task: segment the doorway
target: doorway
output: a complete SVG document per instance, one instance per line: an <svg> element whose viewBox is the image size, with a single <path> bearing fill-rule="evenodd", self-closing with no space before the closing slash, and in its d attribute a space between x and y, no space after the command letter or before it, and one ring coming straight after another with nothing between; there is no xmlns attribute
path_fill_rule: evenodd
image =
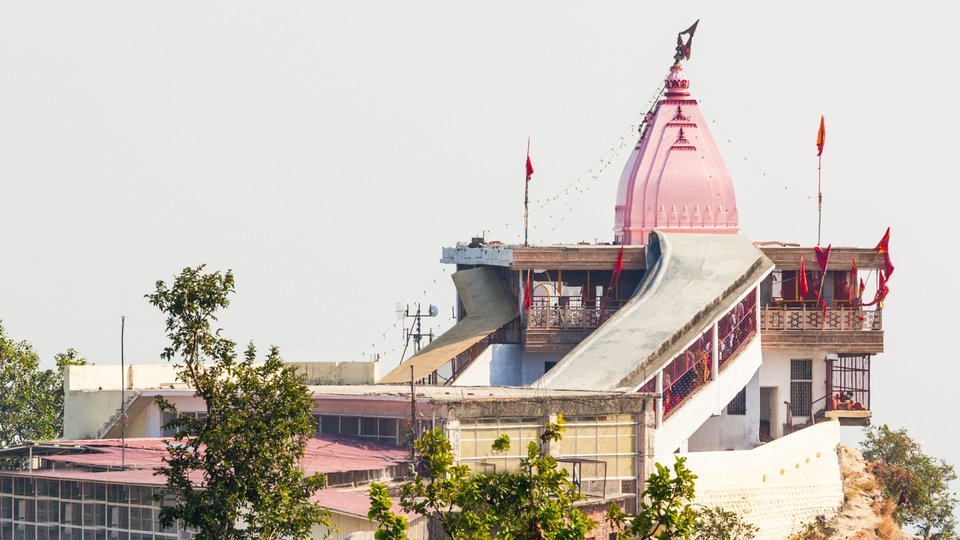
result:
<svg viewBox="0 0 960 540"><path fill-rule="evenodd" d="M776 406L778 393L778 387L760 387L760 424L758 437L761 442L769 442L773 440L777 433L777 410Z"/></svg>

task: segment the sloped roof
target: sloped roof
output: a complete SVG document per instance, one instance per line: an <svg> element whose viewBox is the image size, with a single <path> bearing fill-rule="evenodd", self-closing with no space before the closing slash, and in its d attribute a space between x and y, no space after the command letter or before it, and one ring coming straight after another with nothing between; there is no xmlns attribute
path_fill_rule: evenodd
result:
<svg viewBox="0 0 960 540"><path fill-rule="evenodd" d="M653 232L647 252L649 271L629 302L575 348L532 386L555 389L608 390L629 390L643 383L705 330L712 321L732 306L738 297L761 281L775 265L744 236L723 234L673 234Z"/></svg>
<svg viewBox="0 0 960 540"><path fill-rule="evenodd" d="M405 361L381 379L378 383L401 383L409 381L411 377L410 367L413 366L413 379L418 380L430 374L498 329L519 316L519 311L515 301L500 279L495 269L484 267L455 272L452 276L459 297L464 306L467 316L415 355Z"/></svg>

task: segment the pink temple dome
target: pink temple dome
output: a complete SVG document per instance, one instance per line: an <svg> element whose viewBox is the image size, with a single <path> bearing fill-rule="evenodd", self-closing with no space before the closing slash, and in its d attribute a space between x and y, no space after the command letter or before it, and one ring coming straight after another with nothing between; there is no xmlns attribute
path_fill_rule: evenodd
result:
<svg viewBox="0 0 960 540"><path fill-rule="evenodd" d="M630 245L646 244L650 231L705 233L738 233L738 214L732 181L696 100L690 97L690 83L678 61L671 69L665 81L665 94L645 120L642 134L623 171L619 185L615 217L615 242Z"/></svg>

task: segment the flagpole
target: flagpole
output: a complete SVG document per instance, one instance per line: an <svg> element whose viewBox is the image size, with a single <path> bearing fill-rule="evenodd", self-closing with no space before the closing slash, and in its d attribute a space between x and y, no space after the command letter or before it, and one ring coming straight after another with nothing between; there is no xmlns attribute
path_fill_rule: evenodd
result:
<svg viewBox="0 0 960 540"><path fill-rule="evenodd" d="M529 188L530 179L527 168L527 163L529 163L530 147L530 138L528 135L527 160L525 163L525 185L524 208L524 247L528 246L528 218Z"/></svg>
<svg viewBox="0 0 960 540"><path fill-rule="evenodd" d="M822 197L821 176L822 154L818 156L818 229L817 246L819 246L821 242L821 235L822 213Z"/></svg>

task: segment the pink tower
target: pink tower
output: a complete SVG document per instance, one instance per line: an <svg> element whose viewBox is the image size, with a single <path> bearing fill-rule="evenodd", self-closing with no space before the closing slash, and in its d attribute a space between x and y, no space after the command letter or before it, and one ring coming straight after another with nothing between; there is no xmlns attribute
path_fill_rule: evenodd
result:
<svg viewBox="0 0 960 540"><path fill-rule="evenodd" d="M678 57L665 81L665 94L645 120L641 136L624 169L619 184L615 214L615 244L646 245L650 231L704 233L738 233L738 214L732 181L696 100L690 96L690 82L683 71Z"/></svg>

